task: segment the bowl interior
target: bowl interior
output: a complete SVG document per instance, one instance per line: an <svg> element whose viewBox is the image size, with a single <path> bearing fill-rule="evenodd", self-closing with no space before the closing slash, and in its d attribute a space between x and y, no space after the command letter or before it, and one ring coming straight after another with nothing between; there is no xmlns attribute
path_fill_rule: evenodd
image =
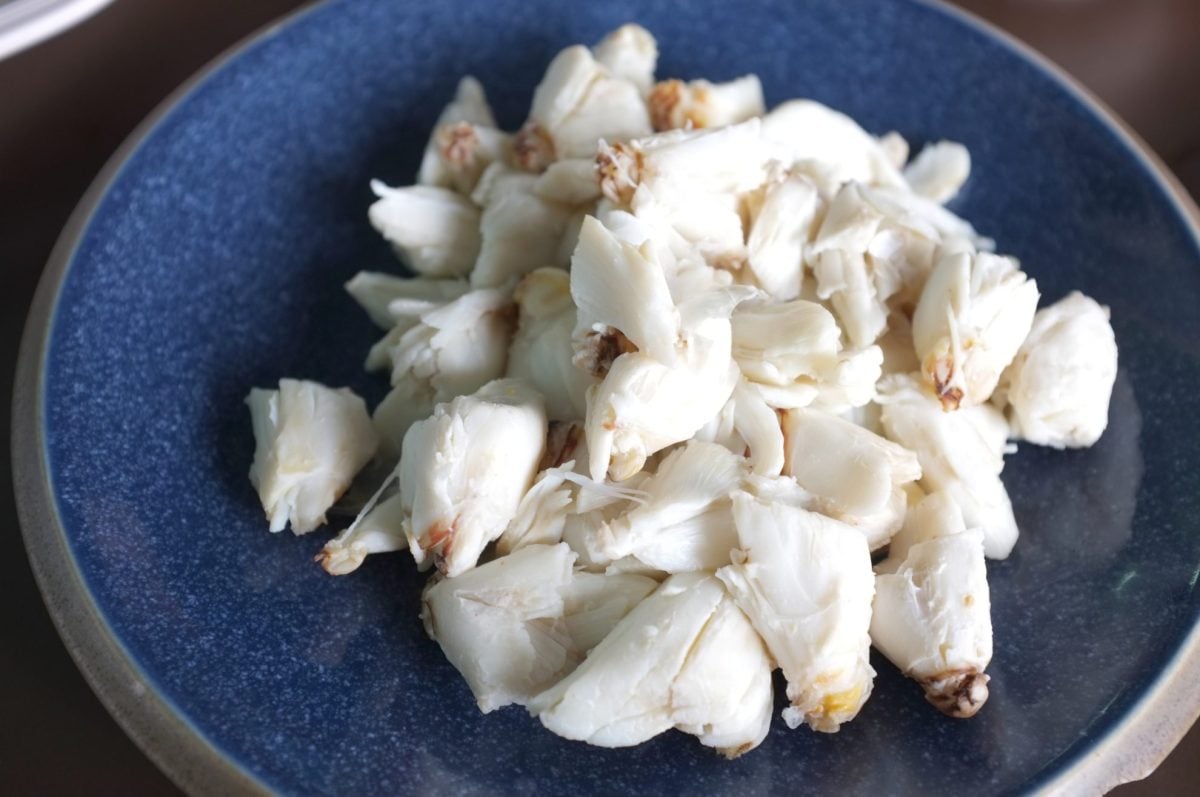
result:
<svg viewBox="0 0 1200 797"><path fill-rule="evenodd" d="M206 739L266 784L282 791L358 794L415 790L621 792L773 789L799 793L995 792L1032 787L1075 761L1137 702L1196 618L1200 527L1199 415L1189 411L1200 384L1200 259L1195 238L1150 172L1109 128L1041 71L987 36L925 5L867 0L804 3L566 4L547 0L404 4L376 0L320 6L255 44L211 75L156 126L115 178L78 245L54 314L45 371L45 441L58 508L80 571L113 632L150 681ZM1078 287L1111 307L1122 359L1107 435L1090 451L1057 452L1024 445L1004 473L1023 534L1011 559L990 565L996 645L991 700L968 723L942 717L887 662L876 658L876 692L858 719L834 736L787 730L778 719L761 749L732 763L719 759L690 738L673 732L632 750L602 750L558 739L516 707L480 716L464 683L422 631L417 615L421 578L406 556L375 557L353 576L332 579L311 561L325 536L270 535L246 476L253 446L244 394L288 375L353 387L374 402L385 386L360 368L377 333L339 286L358 269L399 270L385 245L367 226L368 179L411 183L428 130L462 73L478 76L506 128L519 126L543 67L560 47L587 41L630 19L650 27L661 45L659 76L727 78L755 71L770 103L806 95L848 112L877 134L894 128L915 144L946 137L968 145L974 174L954 208L1023 262L1049 302Z"/></svg>

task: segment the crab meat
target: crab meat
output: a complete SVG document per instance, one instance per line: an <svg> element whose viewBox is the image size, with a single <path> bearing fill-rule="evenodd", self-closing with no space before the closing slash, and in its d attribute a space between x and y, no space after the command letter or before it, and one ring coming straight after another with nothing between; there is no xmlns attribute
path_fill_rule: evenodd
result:
<svg viewBox="0 0 1200 797"><path fill-rule="evenodd" d="M400 492L410 519L406 527L410 550L419 565L431 556L440 571L452 577L471 569L487 544L500 536L518 510L521 500L531 485L544 449L547 425L541 397L520 380L496 380L469 395L436 406L431 417L413 424L405 434L398 469Z"/></svg>
<svg viewBox="0 0 1200 797"><path fill-rule="evenodd" d="M732 317L733 355L746 378L758 383L783 387L805 379L813 384L837 367L840 344L840 330L832 314L818 303L801 300L782 303L767 303L749 302L740 305Z"/></svg>
<svg viewBox="0 0 1200 797"><path fill-rule="evenodd" d="M1107 427L1109 405L1117 372L1117 349L1107 307L1078 292L1073 293L1036 313L1029 333L1004 377L1004 391L1014 432L1019 439L1056 448L1092 446Z"/></svg>
<svg viewBox="0 0 1200 797"><path fill-rule="evenodd" d="M563 621L574 652L580 660L606 637L621 619L659 586L659 581L636 574L597 574L577 570L562 590L564 609Z"/></svg>
<svg viewBox="0 0 1200 797"><path fill-rule="evenodd" d="M754 473L766 476L778 476L785 465L785 438L777 411L767 404L761 393L743 379L738 382L731 400L734 404L733 426L738 438L744 442L744 449L751 469Z"/></svg>
<svg viewBox="0 0 1200 797"><path fill-rule="evenodd" d="M975 529L933 538L912 546L895 574L880 574L877 579L870 633L874 645L907 676L921 683L930 702L951 717L972 717L988 698L986 669L993 652L990 599L983 545L983 533Z"/></svg>
<svg viewBox="0 0 1200 797"><path fill-rule="evenodd" d="M1010 500L999 474L1003 468L1002 448L997 451L998 433L967 412L944 412L933 393L910 376L893 375L880 382L881 424L888 438L916 452L922 469L921 487L927 492L945 491L961 510L967 527L983 529L985 550L989 558L1002 559L1007 557L1016 541L1018 532Z"/></svg>
<svg viewBox="0 0 1200 797"><path fill-rule="evenodd" d="M370 207L368 213L371 224L390 242L400 258L419 275L438 278L453 278L465 276L471 269L480 251L480 211L470 200L451 190L423 185L392 189L376 179L370 186L378 198Z"/></svg>
<svg viewBox="0 0 1200 797"><path fill-rule="evenodd" d="M865 537L853 528L822 515L782 503L765 502L744 492L733 496L733 516L739 542L732 563L716 572L735 600L750 619L788 681L787 695L791 704L782 714L790 729L805 721L814 730L833 733L857 714L871 692L874 672L869 663L871 602L874 594L874 576Z"/></svg>
<svg viewBox="0 0 1200 797"><path fill-rule="evenodd" d="M917 544L937 538L967 531L962 511L949 493L939 491L918 496L908 505L902 527L892 538L889 545L887 558L876 566L876 573L894 573L904 562L910 548Z"/></svg>
<svg viewBox="0 0 1200 797"><path fill-rule="evenodd" d="M378 442L362 399L347 388L332 389L316 382L282 379L277 390L252 389L245 400L250 409L256 448L248 477L258 493L272 533L281 531L290 523L293 533L297 535L309 533L325 522L325 512L349 486L354 476L374 455Z"/></svg>
<svg viewBox="0 0 1200 797"><path fill-rule="evenodd" d="M738 194L756 189L766 181L769 152L762 142L759 119L751 119L745 122L720 128L688 131L673 130L626 143L601 146L596 157L603 194L618 205L628 205L638 187L643 187L659 201L669 206L701 195Z"/></svg>
<svg viewBox="0 0 1200 797"><path fill-rule="evenodd" d="M642 26L634 24L625 24L605 36L592 50L595 60L615 77L629 81L643 94L648 92L653 84L658 54L657 44L653 36Z"/></svg>
<svg viewBox="0 0 1200 797"><path fill-rule="evenodd" d="M888 310L886 303L887 295L879 290L875 273L866 255L884 217L863 198L861 188L854 182L843 187L835 197L807 254L813 269L818 297L831 303L851 343L859 347L869 346L886 330Z"/></svg>
<svg viewBox="0 0 1200 797"><path fill-rule="evenodd" d="M440 303L458 298L469 290L469 286L465 280L444 280L419 277L409 278L376 272L360 271L344 285L345 289L366 312L372 321L379 327L391 330L398 321L389 311L392 302L399 299Z"/></svg>
<svg viewBox="0 0 1200 797"><path fill-rule="evenodd" d="M773 667L762 641L746 616L730 598L726 597L720 602L696 640L671 688L672 719L679 730L697 736L704 745L715 749L727 758L735 758L757 747L765 738L769 730L774 701L771 677Z"/></svg>
<svg viewBox="0 0 1200 797"><path fill-rule="evenodd" d="M486 169L494 163L508 164L512 159L512 136L493 127L460 122L441 125L435 130L433 139L443 171L450 183L449 187L467 197L472 193Z"/></svg>
<svg viewBox="0 0 1200 797"><path fill-rule="evenodd" d="M632 746L677 726L732 756L755 746L765 734L762 710L770 711L770 665L762 645L740 616L724 606L731 605L720 582L705 573L688 573L671 577L622 619L574 672L530 702L528 708L547 728L563 737L605 747ZM723 643L737 640L737 648Z"/></svg>
<svg viewBox="0 0 1200 797"><path fill-rule="evenodd" d="M513 703L524 705L572 668L570 639L562 622L564 611L563 591L571 581L575 556L565 544L550 546L532 545L456 576L437 580L424 591L422 615L430 636L438 642L450 663L462 674L484 714Z"/></svg>
<svg viewBox="0 0 1200 797"><path fill-rule="evenodd" d="M443 130L463 125L471 129L496 129L496 121L487 102L482 85L474 77L466 76L459 81L454 98L440 114L424 152L418 175L418 184L443 188L454 188L467 194L470 190L455 167L455 158L447 159Z"/></svg>
<svg viewBox="0 0 1200 797"><path fill-rule="evenodd" d="M882 373L883 352L877 344L865 348L845 350L839 354L836 364L817 385L818 390L811 406L830 413L839 414L864 406L876 398L876 385Z"/></svg>
<svg viewBox="0 0 1200 797"><path fill-rule="evenodd" d="M745 471L744 459L715 443L693 441L667 455L656 471L639 489L646 495L645 501L620 517L600 525L582 540L591 562L610 562L632 555L648 566L667 572L684 572L715 569L729 562L729 551L738 543L729 520L728 497L738 486Z"/></svg>
<svg viewBox="0 0 1200 797"><path fill-rule="evenodd" d="M622 141L643 136L652 131L645 103L638 88L633 82L616 76L595 59L588 48L577 45L564 49L553 59L535 90L529 119L515 137L514 150L517 163L527 171L542 172L553 160L593 156L598 139Z"/></svg>
<svg viewBox="0 0 1200 797"><path fill-rule="evenodd" d="M590 460L589 470L594 479L601 480L607 475L619 482L640 471L649 456L673 444L689 439L722 409L737 384L739 371L731 358L730 323L719 317L698 323L689 335L673 366L668 366L639 351L617 356L602 383L589 389L586 429Z"/></svg>
<svg viewBox="0 0 1200 797"><path fill-rule="evenodd" d="M545 268L532 271L519 284L513 296L519 309L517 330L508 353L507 376L526 380L544 396L548 418L553 420L567 421L584 418L586 411L586 390L595 381L573 362L575 353L570 339L576 325L576 309L571 297L571 276L561 269Z"/></svg>
<svg viewBox="0 0 1200 797"><path fill-rule="evenodd" d="M479 223L480 244L470 279L472 287L485 288L509 285L525 274L539 267L567 265L560 258L561 243L572 217L572 208L545 200L534 191L538 178L528 174L497 171L481 179L476 194L484 208Z"/></svg>
<svg viewBox="0 0 1200 797"><path fill-rule="evenodd" d="M783 412L783 431L785 439L785 474L792 476L803 488L814 495L821 512L857 527L860 521L872 521L864 528L870 549L875 550L884 546L903 523L906 503L902 487L921 478L921 468L915 453L848 421L826 413L805 409L796 409Z"/></svg>
<svg viewBox="0 0 1200 797"><path fill-rule="evenodd" d="M1012 361L1030 330L1039 295L1035 281L1026 278L1012 259L984 253L974 255L959 253L946 256L939 261L925 286L913 317L912 327L914 343L926 381L934 387L943 406L948 410L982 403L990 397L1003 371Z"/></svg>
<svg viewBox="0 0 1200 797"><path fill-rule="evenodd" d="M801 177L793 177L768 186L765 190L762 202L754 214L747 238L747 264L756 284L774 299L780 301L790 301L800 296L804 275L804 252L815 233L816 221L822 205L819 193L811 182Z"/></svg>
<svg viewBox="0 0 1200 797"><path fill-rule="evenodd" d="M903 179L878 141L864 130L850 117L814 101L800 99L780 104L762 119L762 136L778 148L778 156L788 164L799 162L819 163L826 175L826 181L834 187L849 181L855 181L894 186L903 186Z"/></svg>
<svg viewBox="0 0 1200 797"><path fill-rule="evenodd" d="M396 494L377 504L325 545L315 559L330 575L346 575L358 569L368 555L403 550L408 546L404 528L406 517L403 503L400 494Z"/></svg>
<svg viewBox="0 0 1200 797"><path fill-rule="evenodd" d="M701 274L709 278L708 285L719 273L727 285L732 281L732 273L742 269L746 259L745 240L741 203L736 195L725 193L699 193L657 194L644 187L639 187L634 193L629 205L634 215L655 230L653 236L656 241L666 240L670 256L663 256L655 246L655 251L664 266L673 261L676 267L669 270L677 273L689 270L692 277Z"/></svg>
<svg viewBox="0 0 1200 797"><path fill-rule="evenodd" d="M533 192L544 200L574 207L589 204L599 199L601 195L594 159L589 157L565 159L554 162L537 178L532 187Z"/></svg>
<svg viewBox="0 0 1200 797"><path fill-rule="evenodd" d="M392 367L391 378L393 389L375 410L374 421L387 451L395 453L410 424L429 415L435 403L473 392L504 373L512 327L512 303L508 294L498 290L476 290L422 314L419 322L405 330L386 351Z"/></svg>
<svg viewBox="0 0 1200 797"><path fill-rule="evenodd" d="M652 126L656 131L716 127L739 123L766 113L762 87L757 75L747 75L725 83L713 84L706 80L683 81L675 79L660 82L653 87L647 98Z"/></svg>
<svg viewBox="0 0 1200 797"><path fill-rule="evenodd" d="M641 352L665 366L674 365L680 336L680 318L661 266L643 251L617 238L592 216L584 220L572 261L570 284L571 295L578 309L574 338L577 353L576 362L594 374L603 377L617 356L629 352ZM630 294L639 298L635 303L628 300Z"/></svg>
<svg viewBox="0 0 1200 797"><path fill-rule="evenodd" d="M969 176L971 163L968 149L958 142L940 141L926 146L904 169L903 175L911 190L918 195L939 203L944 203L954 198Z"/></svg>
<svg viewBox="0 0 1200 797"><path fill-rule="evenodd" d="M523 496L516 512L496 543L496 552L502 556L520 548L535 544L553 545L561 541L567 516L573 504L574 495L566 476L575 465L573 459L561 467L549 468L539 473L531 487Z"/></svg>

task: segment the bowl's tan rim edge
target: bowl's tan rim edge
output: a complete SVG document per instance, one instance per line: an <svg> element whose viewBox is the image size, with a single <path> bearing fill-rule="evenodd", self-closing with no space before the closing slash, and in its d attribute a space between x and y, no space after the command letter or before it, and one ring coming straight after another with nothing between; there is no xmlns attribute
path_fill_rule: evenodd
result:
<svg viewBox="0 0 1200 797"><path fill-rule="evenodd" d="M11 453L16 504L27 556L47 609L67 650L97 698L139 748L172 781L187 794L272 795L272 789L222 751L160 694L154 683L119 640L95 604L70 549L53 495L44 442L45 420L43 410L44 368L57 302L65 275L91 218L110 187L139 146L192 90L245 50L322 5L324 0L313 0L260 27L221 52L162 100L119 146L88 187L59 236L41 276L25 322L14 380Z"/></svg>
<svg viewBox="0 0 1200 797"><path fill-rule="evenodd" d="M1088 747L1036 789L1039 795L1103 794L1121 784L1146 778L1169 755L1200 716L1200 624L1195 624L1185 636L1167 664L1127 713L1109 732ZM1029 45L973 13L942 0L916 0L937 9L990 36L1034 64L1100 119L1157 181L1184 221L1190 224L1194 244L1200 249L1200 208L1174 174L1140 136L1102 100L1069 73Z"/></svg>
<svg viewBox="0 0 1200 797"><path fill-rule="evenodd" d="M314 0L264 26L226 49L160 102L116 150L88 188L59 237L41 277L24 328L15 376L12 416L12 452L14 488L27 555L47 608L67 649L96 696L140 748L176 785L190 794L272 794L271 789L223 753L151 686L152 680L137 665L96 608L68 545L52 494L44 447L43 368L58 295L68 266L93 213L128 158L185 95L246 48L322 5L324 0ZM1171 752L1200 714L1200 625L1194 627L1144 696L1108 734L1039 788L1039 794L1103 793L1120 784L1145 777ZM1099 117L1156 178L1200 242L1200 211L1182 185L1142 139L1094 94L1036 50L974 14L940 0L916 0L990 36L1036 65Z"/></svg>

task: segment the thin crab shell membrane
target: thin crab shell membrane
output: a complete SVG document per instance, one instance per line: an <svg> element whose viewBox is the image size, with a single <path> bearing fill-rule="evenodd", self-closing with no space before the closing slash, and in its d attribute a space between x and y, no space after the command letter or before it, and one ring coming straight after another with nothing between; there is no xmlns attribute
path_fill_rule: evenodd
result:
<svg viewBox="0 0 1200 797"><path fill-rule="evenodd" d="M935 140L913 155L900 132L868 132L849 116L809 99L793 99L768 109L757 75L718 81L657 75L658 44L647 29L628 23L593 44L565 47L548 65L519 130L500 129L479 79L464 76L431 130L413 186L374 183L366 221L395 251L397 273L360 271L344 288L382 333L363 363L392 388L373 410L349 390L289 379L247 397L257 447L250 473L272 531L313 532L331 508L358 513L315 557L330 575L386 564L377 555L406 551L429 576L421 605L426 630L461 674L483 713L518 704L559 736L607 747L632 746L675 728L732 759L766 739L773 717L772 672L778 666L787 684L786 726L833 733L856 717L875 688L870 645L922 688L931 704L952 717L972 717L987 700L993 645L987 561L1008 557L1020 535L1001 472L1015 440L1062 449L1091 446L1106 429L1118 349L1107 307L1078 292L1038 311L1038 284L951 205L972 174L971 153L959 142ZM1047 266L1032 252L1031 274Z"/></svg>

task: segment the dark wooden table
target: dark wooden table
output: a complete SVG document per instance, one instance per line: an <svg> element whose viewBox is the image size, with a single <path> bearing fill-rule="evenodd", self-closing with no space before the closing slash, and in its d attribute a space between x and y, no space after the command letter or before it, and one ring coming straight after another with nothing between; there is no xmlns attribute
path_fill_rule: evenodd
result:
<svg viewBox="0 0 1200 797"><path fill-rule="evenodd" d="M8 451L11 384L17 346L28 304L42 267L67 216L99 168L135 125L180 82L232 43L300 3L294 0L221 3L199 0L119 0L111 8L72 31L0 64L0 441ZM0 525L6 554L0 558L0 793L19 795L161 795L177 791L136 748L96 701L63 648L46 613L23 554L12 498L9 458L0 458ZM1058 0L963 0L963 5L999 23L1066 67L1126 118L1196 194L1200 193L1200 3L1195 0ZM1194 730L1151 778L1115 791L1123 796L1196 794L1200 789L1200 732Z"/></svg>

